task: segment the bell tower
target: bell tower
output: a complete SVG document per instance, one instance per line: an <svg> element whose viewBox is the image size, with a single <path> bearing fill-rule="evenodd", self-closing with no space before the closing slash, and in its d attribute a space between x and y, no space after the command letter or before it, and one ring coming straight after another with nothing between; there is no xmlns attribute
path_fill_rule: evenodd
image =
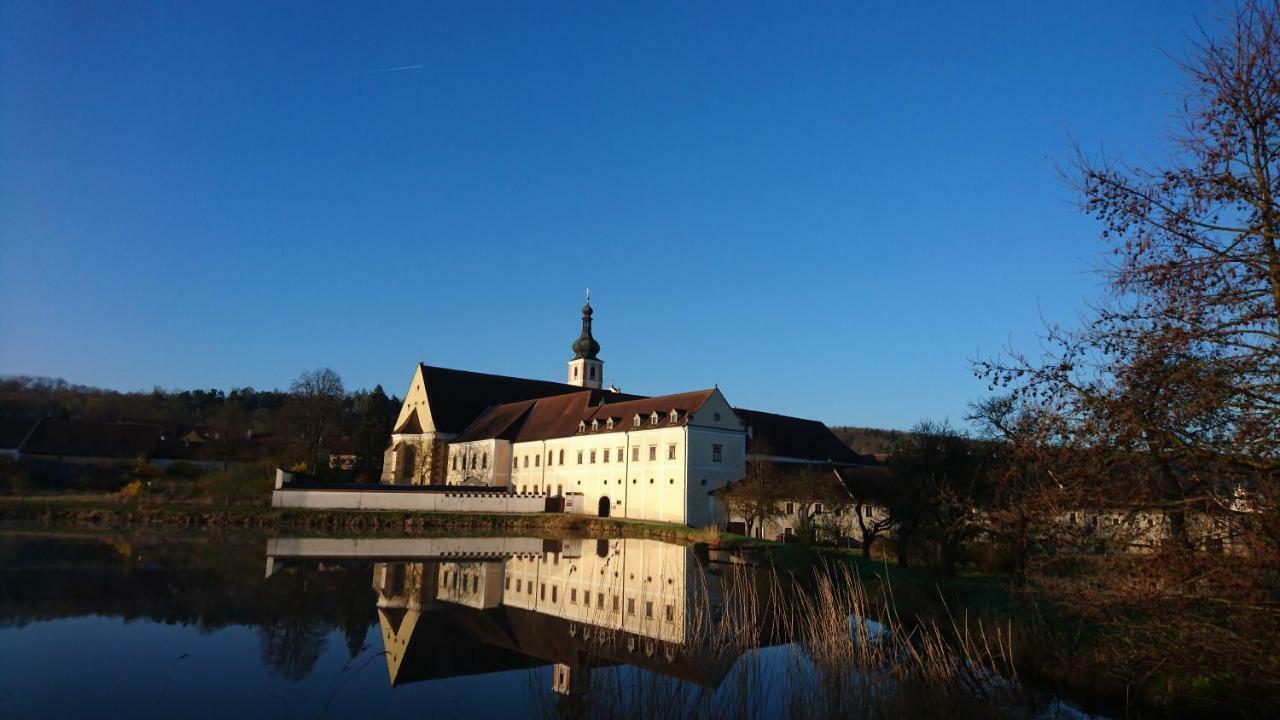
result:
<svg viewBox="0 0 1280 720"><path fill-rule="evenodd" d="M593 311L590 305L590 290L586 290L586 303L582 310L582 329L579 338L572 343L574 357L568 364L568 384L589 388L600 389L603 385L603 362L597 358L600 346L592 334L592 319Z"/></svg>

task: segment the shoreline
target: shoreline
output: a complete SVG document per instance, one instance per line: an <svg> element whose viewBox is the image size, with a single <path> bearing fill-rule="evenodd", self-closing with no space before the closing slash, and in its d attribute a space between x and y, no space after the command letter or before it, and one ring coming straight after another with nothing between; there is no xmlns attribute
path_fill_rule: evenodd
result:
<svg viewBox="0 0 1280 720"><path fill-rule="evenodd" d="M709 541L714 533L714 545L727 546L764 544L738 536L679 525L558 513L521 514L283 509L266 506L135 502L106 497L28 495L0 497L0 522L15 521L50 526L104 529L153 527L217 529L275 529L283 531L316 531L346 533L393 533L405 535L434 534L440 530L490 531L555 531L603 537L644 537L690 544Z"/></svg>

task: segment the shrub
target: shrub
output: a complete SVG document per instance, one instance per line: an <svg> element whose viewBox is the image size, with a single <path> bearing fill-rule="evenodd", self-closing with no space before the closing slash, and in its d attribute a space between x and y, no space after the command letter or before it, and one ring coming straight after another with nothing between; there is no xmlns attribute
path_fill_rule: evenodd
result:
<svg viewBox="0 0 1280 720"><path fill-rule="evenodd" d="M170 464L164 471L166 477L177 480L190 480L200 476L205 472L201 467L190 462L184 461L177 461Z"/></svg>
<svg viewBox="0 0 1280 720"><path fill-rule="evenodd" d="M261 504L268 501L273 487L272 473L269 465L253 463L230 467L225 470L210 472L201 477L198 482L205 498L221 505L244 504Z"/></svg>

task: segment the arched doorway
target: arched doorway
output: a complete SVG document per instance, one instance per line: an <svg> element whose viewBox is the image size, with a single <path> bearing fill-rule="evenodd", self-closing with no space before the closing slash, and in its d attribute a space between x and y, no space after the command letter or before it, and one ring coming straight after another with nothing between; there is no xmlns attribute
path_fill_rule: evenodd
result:
<svg viewBox="0 0 1280 720"><path fill-rule="evenodd" d="M609 498L606 496L599 499L598 514L601 517L609 517L611 507Z"/></svg>

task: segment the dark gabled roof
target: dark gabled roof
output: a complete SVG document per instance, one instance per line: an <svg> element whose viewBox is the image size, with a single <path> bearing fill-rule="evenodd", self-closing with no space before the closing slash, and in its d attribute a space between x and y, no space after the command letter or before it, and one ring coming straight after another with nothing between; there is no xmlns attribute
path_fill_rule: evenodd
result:
<svg viewBox="0 0 1280 720"><path fill-rule="evenodd" d="M689 413L696 413L714 393L715 389L648 398L637 398L607 391L581 389L577 393L541 398L535 400L496 406L479 417L455 440L461 442L495 438L521 442L579 435L579 423L587 423L586 433L595 435L633 430L631 419L638 413L645 419L640 429L685 425ZM650 425L648 418L654 411L660 415L658 425ZM669 412L674 409L679 411L677 419L672 423ZM614 428L607 429L607 418L615 418ZM598 430L590 430L590 424L595 419L599 424Z"/></svg>
<svg viewBox="0 0 1280 720"><path fill-rule="evenodd" d="M807 501L834 504L844 504L852 502L854 498L845 475L849 468L841 468L829 463L769 463L765 461L768 466L766 473L769 492L777 499ZM755 492L750 479L743 478L730 483L709 493L719 497L732 497L740 491Z"/></svg>
<svg viewBox="0 0 1280 720"><path fill-rule="evenodd" d="M155 424L133 423L110 423L82 420L65 420L43 419L37 425L20 449L23 455L42 455L64 457L92 457L131 458L154 455L162 434L162 427Z"/></svg>
<svg viewBox="0 0 1280 720"><path fill-rule="evenodd" d="M760 452L774 457L851 464L871 462L870 458L864 458L840 441L823 422L757 411L735 408L736 412L751 429L751 441ZM749 444L748 452L755 452Z"/></svg>
<svg viewBox="0 0 1280 720"><path fill-rule="evenodd" d="M38 422L32 419L0 419L0 449L15 449L19 448Z"/></svg>
<svg viewBox="0 0 1280 720"><path fill-rule="evenodd" d="M421 365L430 412L437 431L451 433L461 432L489 408L496 405L560 395L584 392L582 387L560 383L480 373ZM607 393L619 400L639 397L618 393Z"/></svg>

